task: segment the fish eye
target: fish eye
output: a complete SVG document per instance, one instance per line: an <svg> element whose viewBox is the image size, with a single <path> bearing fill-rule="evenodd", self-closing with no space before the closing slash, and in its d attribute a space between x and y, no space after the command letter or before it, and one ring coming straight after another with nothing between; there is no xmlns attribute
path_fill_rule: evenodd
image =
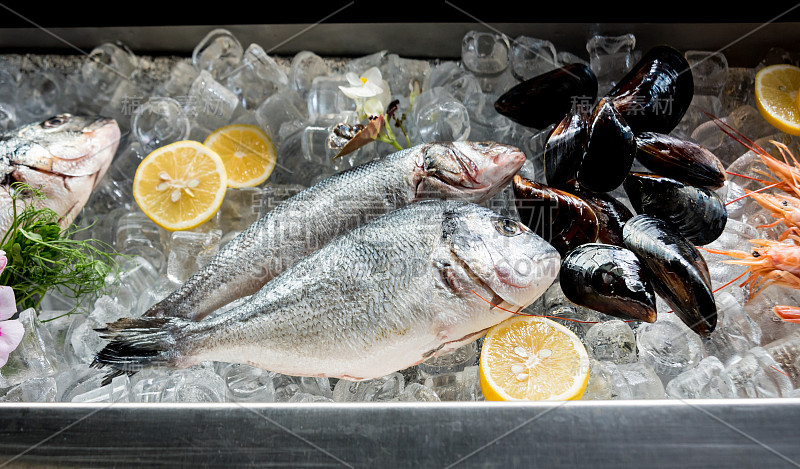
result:
<svg viewBox="0 0 800 469"><path fill-rule="evenodd" d="M492 146L492 143L490 142L475 142L475 146L479 149L483 150L488 149Z"/></svg>
<svg viewBox="0 0 800 469"><path fill-rule="evenodd" d="M522 231L518 223L512 219L506 218L500 218L495 220L494 224L496 229L501 235L509 237L519 235Z"/></svg>
<svg viewBox="0 0 800 469"><path fill-rule="evenodd" d="M52 117L44 121L41 125L44 128L55 128L60 126L64 124L69 120L69 116L64 114Z"/></svg>

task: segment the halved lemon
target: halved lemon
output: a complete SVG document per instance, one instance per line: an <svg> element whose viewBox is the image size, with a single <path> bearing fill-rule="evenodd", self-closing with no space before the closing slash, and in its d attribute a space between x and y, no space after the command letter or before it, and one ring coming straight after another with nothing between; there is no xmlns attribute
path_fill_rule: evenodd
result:
<svg viewBox="0 0 800 469"><path fill-rule="evenodd" d="M755 79L755 99L758 110L767 122L783 132L793 135L800 135L800 108L798 104L798 90L800 90L800 67L787 64L776 64L764 68L757 72Z"/></svg>
<svg viewBox="0 0 800 469"><path fill-rule="evenodd" d="M589 356L579 337L565 327L547 318L524 316L515 316L491 328L485 337L480 357L479 374L481 390L487 400L500 401L551 400L553 401L581 399L589 381Z"/></svg>
<svg viewBox="0 0 800 469"><path fill-rule="evenodd" d="M196 141L185 140L176 142L156 149L144 158L137 168L133 183L133 195L141 210L156 224L169 231L186 230L199 226L214 216L221 204L226 192L227 175L222 159L211 149Z"/></svg>
<svg viewBox="0 0 800 469"><path fill-rule="evenodd" d="M207 137L204 144L219 154L223 161L228 175L228 186L233 188L252 187L259 185L268 179L276 164L276 152L270 137L258 127L245 124L233 124L216 130Z"/></svg>

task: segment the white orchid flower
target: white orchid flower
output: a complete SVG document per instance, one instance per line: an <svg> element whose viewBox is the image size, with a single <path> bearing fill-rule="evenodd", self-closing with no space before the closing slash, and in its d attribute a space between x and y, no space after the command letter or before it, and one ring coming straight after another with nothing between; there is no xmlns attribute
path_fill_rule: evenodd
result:
<svg viewBox="0 0 800 469"><path fill-rule="evenodd" d="M380 71L377 67L371 67L360 76L352 72L348 72L345 76L350 86L340 86L341 91L350 98L355 100L357 107L356 111L367 116L376 116L384 113L391 100L391 94L388 82L382 79L382 75Z"/></svg>

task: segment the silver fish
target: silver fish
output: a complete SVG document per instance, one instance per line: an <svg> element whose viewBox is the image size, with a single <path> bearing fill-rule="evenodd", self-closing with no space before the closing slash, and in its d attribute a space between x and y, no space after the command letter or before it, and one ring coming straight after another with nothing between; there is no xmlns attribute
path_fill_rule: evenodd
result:
<svg viewBox="0 0 800 469"><path fill-rule="evenodd" d="M61 114L39 122L31 123L0 135L0 232L5 232L12 223L12 199L9 193L11 182L22 182L43 191L44 198L36 204L38 208L49 207L60 215L60 224L65 227L78 215L95 187L107 171L119 145L121 130L114 119Z"/></svg>
<svg viewBox="0 0 800 469"><path fill-rule="evenodd" d="M561 261L556 249L518 221L505 217L477 204L452 200L427 200L396 210L341 236L284 271L243 304L200 321L181 318L127 318L107 325L101 332L112 341L94 357L93 367L111 367L107 380L124 373L130 374L149 366L187 367L206 361L244 363L287 375L329 377L356 380L380 377L454 349L483 335L486 330L534 302L555 280Z"/></svg>
<svg viewBox="0 0 800 469"><path fill-rule="evenodd" d="M526 157L517 147L495 143L453 142L424 144L416 146L332 176L286 200L225 245L214 258L166 298L152 306L144 315L153 317L176 316L198 320L232 301L253 294L271 279L306 255L322 246L330 240L378 216L420 200L436 198L459 199L481 203L500 191L521 167Z"/></svg>

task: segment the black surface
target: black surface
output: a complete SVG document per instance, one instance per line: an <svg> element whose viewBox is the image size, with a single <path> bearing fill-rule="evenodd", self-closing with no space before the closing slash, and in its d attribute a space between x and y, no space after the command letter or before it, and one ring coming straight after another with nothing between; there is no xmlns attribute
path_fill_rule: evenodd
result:
<svg viewBox="0 0 800 469"><path fill-rule="evenodd" d="M85 0L78 2L57 2L15 1L0 3L0 27L30 27L34 24L44 27L206 25L229 24L286 24L327 22L338 23L461 22L465 21L537 23L547 22L650 23L703 22L777 22L800 21L800 6L795 2L776 2L753 4L675 0L658 4L635 1L572 2L568 5L562 2L473 2L454 0L437 1L357 0L306 1L291 3L277 1L239 2L169 2L149 0L122 2Z"/></svg>

